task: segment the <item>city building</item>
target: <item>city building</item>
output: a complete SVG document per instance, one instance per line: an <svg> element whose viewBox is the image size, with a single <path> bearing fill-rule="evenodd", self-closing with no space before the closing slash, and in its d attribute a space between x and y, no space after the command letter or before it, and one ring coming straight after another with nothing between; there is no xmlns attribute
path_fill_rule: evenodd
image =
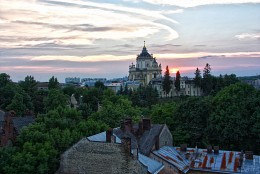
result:
<svg viewBox="0 0 260 174"><path fill-rule="evenodd" d="M79 84L80 82L80 78L78 77L69 77L65 78L65 83L68 84Z"/></svg>
<svg viewBox="0 0 260 174"><path fill-rule="evenodd" d="M142 51L138 56L137 54L136 63L134 66L133 62L129 67L129 74L128 79L131 81L137 81L141 82L144 86L148 85L151 80L158 77L160 77L162 76L161 72L162 74L161 64L158 65L156 58L151 54L149 53L145 45L145 43L142 50Z"/></svg>
<svg viewBox="0 0 260 174"><path fill-rule="evenodd" d="M177 91L174 84L175 80L175 78L171 77L172 86L168 95L166 95L166 93L163 89L163 77L159 77L159 78L152 79L150 82L150 85L158 91L158 96L161 98L171 97L180 96L199 96L203 95L202 89L199 87L195 85L194 80L187 77L181 77L180 82L180 89L181 90Z"/></svg>

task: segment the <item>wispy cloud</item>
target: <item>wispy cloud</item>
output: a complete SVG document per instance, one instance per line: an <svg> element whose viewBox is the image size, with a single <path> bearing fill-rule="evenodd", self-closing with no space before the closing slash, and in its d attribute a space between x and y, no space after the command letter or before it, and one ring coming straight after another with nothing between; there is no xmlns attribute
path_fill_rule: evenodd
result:
<svg viewBox="0 0 260 174"><path fill-rule="evenodd" d="M223 4L246 3L260 3L260 1L258 0L209 0L193 0L195 1L187 0L153 0L142 0L145 2L155 4L166 5L170 5L183 7L185 8L199 6L206 5L219 4Z"/></svg>
<svg viewBox="0 0 260 174"><path fill-rule="evenodd" d="M235 36L235 37L240 40L260 40L260 33L244 33L240 34Z"/></svg>

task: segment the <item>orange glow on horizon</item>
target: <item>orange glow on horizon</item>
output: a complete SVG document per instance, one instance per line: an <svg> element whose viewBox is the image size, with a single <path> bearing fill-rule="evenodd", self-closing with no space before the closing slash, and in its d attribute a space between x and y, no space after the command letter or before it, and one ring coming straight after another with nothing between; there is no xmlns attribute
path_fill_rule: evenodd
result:
<svg viewBox="0 0 260 174"><path fill-rule="evenodd" d="M170 68L170 73L172 73L176 74L177 72L178 70L179 72L179 68Z"/></svg>

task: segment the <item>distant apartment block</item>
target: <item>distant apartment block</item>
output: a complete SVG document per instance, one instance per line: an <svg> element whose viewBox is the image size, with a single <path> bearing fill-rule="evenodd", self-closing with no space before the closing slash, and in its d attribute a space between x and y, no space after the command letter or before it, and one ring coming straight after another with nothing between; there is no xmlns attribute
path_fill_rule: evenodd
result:
<svg viewBox="0 0 260 174"><path fill-rule="evenodd" d="M254 88L259 89L260 89L260 79L254 79L250 80L242 80L243 82L253 86Z"/></svg>
<svg viewBox="0 0 260 174"><path fill-rule="evenodd" d="M80 82L80 78L78 77L69 77L65 78L65 83L68 84L79 84Z"/></svg>
<svg viewBox="0 0 260 174"><path fill-rule="evenodd" d="M99 81L104 83L108 80L105 78L81 78L81 83L88 82L95 82Z"/></svg>

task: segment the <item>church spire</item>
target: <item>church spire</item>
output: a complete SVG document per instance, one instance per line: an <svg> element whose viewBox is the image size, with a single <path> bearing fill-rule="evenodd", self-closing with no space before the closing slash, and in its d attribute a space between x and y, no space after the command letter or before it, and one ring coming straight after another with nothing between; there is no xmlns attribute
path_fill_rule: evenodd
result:
<svg viewBox="0 0 260 174"><path fill-rule="evenodd" d="M146 48L145 44L145 40L144 43L144 48Z"/></svg>

